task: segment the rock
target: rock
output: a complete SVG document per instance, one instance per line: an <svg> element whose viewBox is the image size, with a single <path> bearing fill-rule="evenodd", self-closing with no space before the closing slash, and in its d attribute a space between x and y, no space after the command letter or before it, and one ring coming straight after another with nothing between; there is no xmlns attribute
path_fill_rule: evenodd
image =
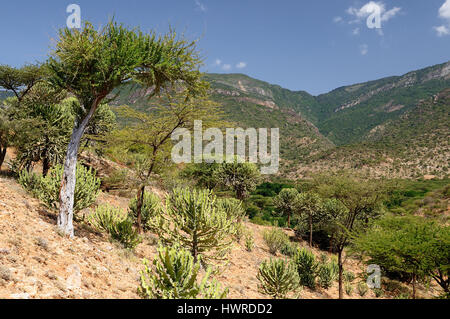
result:
<svg viewBox="0 0 450 319"><path fill-rule="evenodd" d="M10 269L7 268L3 266L0 266L0 278L6 281L11 281L12 279L12 275Z"/></svg>
<svg viewBox="0 0 450 319"><path fill-rule="evenodd" d="M5 255L9 255L11 253L9 249L5 248L0 248L0 254Z"/></svg>
<svg viewBox="0 0 450 319"><path fill-rule="evenodd" d="M82 281L82 277L80 269L78 265L74 264L72 264L67 267L66 271L69 275L66 281L66 285L67 289L72 291L75 290L80 289Z"/></svg>

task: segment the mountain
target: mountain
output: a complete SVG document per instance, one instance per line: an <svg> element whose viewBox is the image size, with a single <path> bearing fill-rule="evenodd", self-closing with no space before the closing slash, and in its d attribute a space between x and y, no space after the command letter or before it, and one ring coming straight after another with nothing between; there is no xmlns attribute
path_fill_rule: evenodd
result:
<svg viewBox="0 0 450 319"><path fill-rule="evenodd" d="M332 170L351 169L355 171L360 171L375 177L385 176L398 178L443 177L448 176L450 172L449 160L450 156L450 89L447 89L429 99L420 101L414 106L396 118L387 121L373 129L362 137L363 142L339 146L333 149L324 151L311 157L305 162L301 163L294 169L286 173L290 177L294 178L325 170Z"/></svg>
<svg viewBox="0 0 450 319"><path fill-rule="evenodd" d="M304 91L293 91L241 74L205 74L204 79L210 83L211 98L222 105L226 120L239 127L272 128L280 128L280 150L282 169L282 175L297 177L319 170L345 168L364 170L378 176L395 176L408 177L423 175L445 176L448 172L448 139L449 135L448 110L450 104L447 97L450 86L450 61L406 74L338 88L328 93L314 96ZM144 110L148 107L147 97L151 91L127 85L118 94L113 104L119 105L126 104Z"/></svg>
<svg viewBox="0 0 450 319"><path fill-rule="evenodd" d="M318 127L320 131L337 145L342 145L363 140L365 135L377 126L389 120L396 118L415 107L419 101L432 97L450 86L450 62L410 72L402 76L390 77L378 80L339 88L328 93L316 97L319 107L315 113L319 120Z"/></svg>

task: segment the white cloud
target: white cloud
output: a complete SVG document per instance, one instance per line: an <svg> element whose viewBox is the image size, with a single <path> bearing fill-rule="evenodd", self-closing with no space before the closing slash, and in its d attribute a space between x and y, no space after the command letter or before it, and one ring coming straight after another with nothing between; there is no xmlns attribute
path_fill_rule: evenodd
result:
<svg viewBox="0 0 450 319"><path fill-rule="evenodd" d="M444 19L450 19L450 0L446 0L444 4L440 7L439 12L439 16Z"/></svg>
<svg viewBox="0 0 450 319"><path fill-rule="evenodd" d="M363 54L363 56L367 54L369 52L369 48L367 44L363 44L359 46L360 52L362 56Z"/></svg>
<svg viewBox="0 0 450 319"><path fill-rule="evenodd" d="M378 12L380 15L381 21L385 22L393 18L401 11L401 7L395 7L389 10L386 9L386 5L382 2L370 1L364 5L360 8L351 7L346 10L347 13L355 17L355 20L350 21L350 23L359 23L373 14L373 13Z"/></svg>
<svg viewBox="0 0 450 319"><path fill-rule="evenodd" d="M336 23L342 22L343 20L343 18L339 16L338 16L334 18L333 17L333 22Z"/></svg>
<svg viewBox="0 0 450 319"><path fill-rule="evenodd" d="M197 7L197 9L203 12L206 12L207 10L206 6L198 0L195 0L195 3Z"/></svg>
<svg viewBox="0 0 450 319"><path fill-rule="evenodd" d="M222 62L220 59L216 59L214 64L215 66L219 66L223 63Z"/></svg>
<svg viewBox="0 0 450 319"><path fill-rule="evenodd" d="M354 29L353 28L352 34L356 36L360 34L360 28L359 27Z"/></svg>
<svg viewBox="0 0 450 319"><path fill-rule="evenodd" d="M446 23L443 25L435 27L434 28L438 36L441 37L446 35L450 35L450 0L446 0L439 10L439 17L442 19L446 20Z"/></svg>
<svg viewBox="0 0 450 319"><path fill-rule="evenodd" d="M447 35L449 35L450 33L450 28L444 25L438 27L434 27L435 31L436 31L438 36L441 37Z"/></svg>
<svg viewBox="0 0 450 319"><path fill-rule="evenodd" d="M241 69L245 68L247 65L247 63L245 62L239 62L236 66L236 68Z"/></svg>
<svg viewBox="0 0 450 319"><path fill-rule="evenodd" d="M231 65L229 64L224 64L222 67L223 70L227 71L231 69Z"/></svg>

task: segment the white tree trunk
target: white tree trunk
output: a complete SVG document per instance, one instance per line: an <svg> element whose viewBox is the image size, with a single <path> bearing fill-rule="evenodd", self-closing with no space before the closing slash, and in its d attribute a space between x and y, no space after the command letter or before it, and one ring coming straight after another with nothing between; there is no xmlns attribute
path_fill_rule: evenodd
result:
<svg viewBox="0 0 450 319"><path fill-rule="evenodd" d="M89 122L96 110L98 105L97 99L92 106L88 115L83 120L79 126L74 128L68 147L65 160L63 176L62 176L60 192L60 203L59 214L57 220L57 225L60 231L71 238L74 238L73 218L74 196L76 181L76 175L77 157L82 137Z"/></svg>

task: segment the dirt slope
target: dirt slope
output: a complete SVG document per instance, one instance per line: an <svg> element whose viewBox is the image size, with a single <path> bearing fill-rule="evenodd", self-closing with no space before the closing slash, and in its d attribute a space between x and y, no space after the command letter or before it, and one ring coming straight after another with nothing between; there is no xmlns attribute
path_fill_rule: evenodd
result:
<svg viewBox="0 0 450 319"><path fill-rule="evenodd" d="M138 298L136 291L139 284L139 272L142 268L141 258L153 259L157 249L149 233L144 241L139 245L134 254L124 250L118 244L112 243L103 235L94 232L86 227L76 226L75 239L71 240L60 236L56 229L56 217L54 213L43 208L37 200L31 197L12 179L0 177L0 298ZM248 223L247 227L253 232L255 239L255 249L248 253L242 245L236 243L230 255L230 263L217 278L221 284L230 288L229 298L265 298L258 292L256 276L259 265L264 259L271 257L262 239L262 233L265 227ZM303 289L300 298L337 298L337 285L336 283L328 291ZM105 202L126 208L128 200L124 198L103 194L99 197L99 203ZM361 268L354 260L348 260L347 268L358 274ZM364 298L374 297L370 291ZM352 298L360 297L355 291Z"/></svg>

